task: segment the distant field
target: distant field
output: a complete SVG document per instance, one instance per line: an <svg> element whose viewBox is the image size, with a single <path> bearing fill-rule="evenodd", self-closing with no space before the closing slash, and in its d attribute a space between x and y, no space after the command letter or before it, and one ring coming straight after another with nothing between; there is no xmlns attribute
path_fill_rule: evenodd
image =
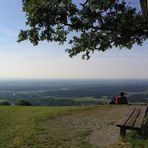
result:
<svg viewBox="0 0 148 148"><path fill-rule="evenodd" d="M83 79L73 80L72 79L62 80L56 79L58 80L0 80L0 101L7 101L11 104L15 104L17 100L23 99L29 101L32 105L39 106L39 105L44 106L72 106L91 105L104 104L109 101L111 100L112 96L116 96L120 94L121 90L127 93L128 101L133 103L133 102L137 103L138 102L144 102L144 103L148 102L148 80L138 80L134 79L130 80L129 79L125 80L87 80Z"/></svg>
<svg viewBox="0 0 148 148"><path fill-rule="evenodd" d="M86 109L95 108L93 107L16 107L18 106L10 107L2 107L4 106L0 107L0 148L37 148L38 146L37 144L36 146L35 138L38 134L39 135L42 130L41 124L40 123L45 120L51 118L61 115L66 114L71 114L71 112L75 112Z"/></svg>

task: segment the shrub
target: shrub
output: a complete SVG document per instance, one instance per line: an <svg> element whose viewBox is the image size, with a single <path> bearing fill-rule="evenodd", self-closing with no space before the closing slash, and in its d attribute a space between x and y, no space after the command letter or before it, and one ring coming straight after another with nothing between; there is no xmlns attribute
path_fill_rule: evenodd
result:
<svg viewBox="0 0 148 148"><path fill-rule="evenodd" d="M17 100L15 104L15 105L24 106L31 106L33 105L29 102L25 100Z"/></svg>
<svg viewBox="0 0 148 148"><path fill-rule="evenodd" d="M0 105L12 105L7 101L0 101Z"/></svg>

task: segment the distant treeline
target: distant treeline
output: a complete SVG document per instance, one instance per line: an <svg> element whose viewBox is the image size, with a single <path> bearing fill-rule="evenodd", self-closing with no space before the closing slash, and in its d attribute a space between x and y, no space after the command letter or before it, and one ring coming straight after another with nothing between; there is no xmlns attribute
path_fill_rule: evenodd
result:
<svg viewBox="0 0 148 148"><path fill-rule="evenodd" d="M54 90L53 88L48 90L47 91L47 87L45 90L40 90L40 88L39 88L35 90L33 88L29 90L28 89L26 90L21 91L13 88L15 90L9 89L11 90L0 90L0 98L12 100L19 99L19 98L26 99L37 99L50 97L65 98L83 97L87 97L89 96L97 98L101 98L101 96L111 96L118 95L120 91L131 92L137 92L144 91L148 89L148 86L144 86L146 85L142 86L86 86L80 87L78 86L71 89L64 90L60 89L56 89ZM141 96L143 97L142 94Z"/></svg>
<svg viewBox="0 0 148 148"><path fill-rule="evenodd" d="M120 91L131 92L131 93L127 99L131 102L147 102L148 98L148 81L141 80L137 81L136 80L128 81L119 81L115 80L105 81L80 81L76 80L78 81L43 81L30 81L26 82L22 81L16 82L6 82L0 83L0 100L7 100L11 104L15 104L17 100L24 100L29 102L30 104L35 105L83 105L92 104L103 103L107 100L102 101L102 96L108 96L106 97L110 98L113 96L119 95ZM80 98L83 97L91 97L96 99L96 101L92 100L88 101L77 101L74 99L70 99L73 98Z"/></svg>
<svg viewBox="0 0 148 148"><path fill-rule="evenodd" d="M48 99L41 99L36 101L34 100L25 100L19 99L21 100L17 100L14 102L4 101L0 101L0 105L15 105L19 106L17 105L26 106L79 106L86 105L84 106L89 105L95 105L104 104L107 102L103 101L84 101L86 100L82 101L76 101L72 99L59 99L52 98Z"/></svg>

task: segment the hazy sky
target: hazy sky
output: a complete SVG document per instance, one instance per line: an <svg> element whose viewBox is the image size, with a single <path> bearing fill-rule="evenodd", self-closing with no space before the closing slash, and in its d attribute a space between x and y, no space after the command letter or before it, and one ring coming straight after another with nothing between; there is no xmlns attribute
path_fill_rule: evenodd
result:
<svg viewBox="0 0 148 148"><path fill-rule="evenodd" d="M1 0L0 11L0 19L1 17L0 26L0 34L1 32L0 41L0 78L92 78L90 79L97 78L148 78L148 42L144 43L143 47L135 46L132 50L122 49L112 49L107 51L103 53L101 52L93 54L90 60L86 61L81 59L81 55L73 58L69 58L68 54L64 50L69 45L60 46L54 43L42 43L38 46L34 47L28 42L17 43L17 37L19 30L25 28L25 15L22 11L22 7L21 0Z"/></svg>

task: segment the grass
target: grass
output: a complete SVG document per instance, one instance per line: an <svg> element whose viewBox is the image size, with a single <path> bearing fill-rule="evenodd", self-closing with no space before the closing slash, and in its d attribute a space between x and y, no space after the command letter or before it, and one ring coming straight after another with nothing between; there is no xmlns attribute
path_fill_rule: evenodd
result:
<svg viewBox="0 0 148 148"><path fill-rule="evenodd" d="M136 133L138 132L131 131L129 132L128 132L127 136L123 139L121 140L124 142L130 144L132 148L148 148L148 140L146 139L141 139L141 138L139 134Z"/></svg>
<svg viewBox="0 0 148 148"><path fill-rule="evenodd" d="M61 115L72 114L78 113L84 110L97 108L94 106L89 106L81 107L83 106L75 107L32 107L6 106L0 106L0 148L78 148L96 148L97 146L89 144L87 138L91 133L92 131L88 128L83 127L75 130L75 126L70 125L76 122L65 124L70 120L66 120L63 122L61 122L59 127L60 117ZM141 140L138 135L134 132L128 131L127 136L123 139L119 139L115 144L110 147L112 148L148 148L148 140ZM99 115L97 111L97 117ZM54 117L59 117L58 119Z"/></svg>
<svg viewBox="0 0 148 148"><path fill-rule="evenodd" d="M48 145L50 143L38 142L40 143L38 146L37 136L42 136L43 128L42 124L40 123L44 123L44 120L65 114L69 114L73 112L82 111L80 110L95 108L93 107L20 107L14 106L6 107L2 106L4 107L0 107L0 148L28 148L47 147L47 143ZM59 142L50 140L55 143L55 142ZM53 133L49 133L49 135L51 134ZM87 131L86 134L88 134Z"/></svg>
<svg viewBox="0 0 148 148"><path fill-rule="evenodd" d="M118 139L118 140L115 144L110 147L112 148L148 148L148 139L141 139L141 136L135 131L128 131L126 135L126 137Z"/></svg>

